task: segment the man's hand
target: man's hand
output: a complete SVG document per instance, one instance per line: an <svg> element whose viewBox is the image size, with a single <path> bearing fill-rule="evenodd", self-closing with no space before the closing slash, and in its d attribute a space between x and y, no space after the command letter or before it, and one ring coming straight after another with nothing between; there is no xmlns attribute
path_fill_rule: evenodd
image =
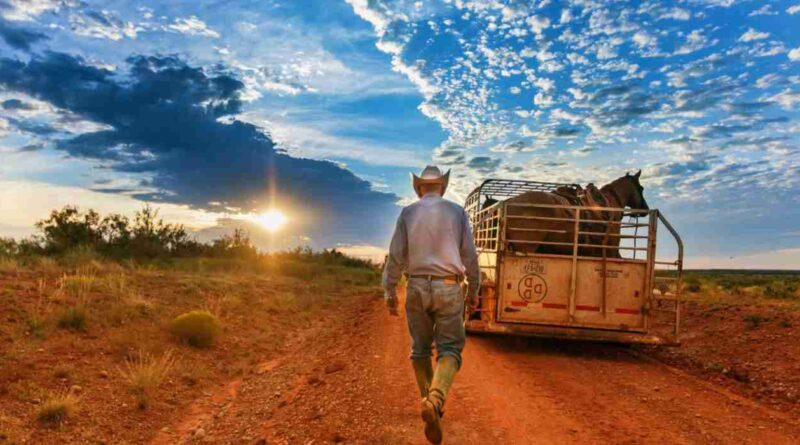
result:
<svg viewBox="0 0 800 445"><path fill-rule="evenodd" d="M467 300L470 310L470 312L474 312L478 309L479 301L478 295L468 295Z"/></svg>
<svg viewBox="0 0 800 445"><path fill-rule="evenodd" d="M399 316L398 309L397 311L398 303L397 297L395 293L386 292L384 297L389 310L389 314L393 316Z"/></svg>

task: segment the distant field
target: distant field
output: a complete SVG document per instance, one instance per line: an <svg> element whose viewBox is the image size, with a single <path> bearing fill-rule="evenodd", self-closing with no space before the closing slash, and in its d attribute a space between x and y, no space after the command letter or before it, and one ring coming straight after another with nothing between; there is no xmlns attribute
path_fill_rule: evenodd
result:
<svg viewBox="0 0 800 445"><path fill-rule="evenodd" d="M783 306L790 308L800 309L800 271L778 270L752 270L695 269L684 271L684 299L711 303L734 304L763 304ZM658 274L674 275L674 272L661 272Z"/></svg>

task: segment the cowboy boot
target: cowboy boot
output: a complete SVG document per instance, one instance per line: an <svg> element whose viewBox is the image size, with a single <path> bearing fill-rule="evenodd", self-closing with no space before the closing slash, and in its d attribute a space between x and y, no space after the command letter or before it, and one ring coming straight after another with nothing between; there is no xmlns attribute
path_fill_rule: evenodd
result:
<svg viewBox="0 0 800 445"><path fill-rule="evenodd" d="M417 385L420 392L420 396L423 398L427 397L433 376L434 373L430 357L424 358L412 359L412 365L414 372Z"/></svg>
<svg viewBox="0 0 800 445"><path fill-rule="evenodd" d="M425 435L429 442L433 444L441 444L443 436L440 423L440 419L443 414L443 409L447 394L453 382L455 375L458 370L458 362L455 357L449 356L443 356L439 358L435 373L429 391L428 396L423 399L421 409L421 416L425 424Z"/></svg>

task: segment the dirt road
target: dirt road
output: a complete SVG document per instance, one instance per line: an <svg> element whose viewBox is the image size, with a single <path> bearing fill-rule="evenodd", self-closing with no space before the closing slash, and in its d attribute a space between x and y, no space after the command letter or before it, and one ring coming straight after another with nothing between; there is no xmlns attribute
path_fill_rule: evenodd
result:
<svg viewBox="0 0 800 445"><path fill-rule="evenodd" d="M619 346L492 337L469 337L463 363L447 405L444 426L447 444L583 444L590 443L629 444L683 444L800 443L800 422L787 416ZM161 431L153 443L321 444L325 443L424 444L415 385L407 357L409 345L404 318L389 317L380 299L363 297L293 338L278 359L261 364L252 372L199 399L180 423Z"/></svg>

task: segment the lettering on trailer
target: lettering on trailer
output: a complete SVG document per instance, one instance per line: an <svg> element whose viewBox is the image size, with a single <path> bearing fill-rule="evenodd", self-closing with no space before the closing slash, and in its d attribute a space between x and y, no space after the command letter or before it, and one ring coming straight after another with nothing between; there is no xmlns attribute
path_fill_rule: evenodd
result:
<svg viewBox="0 0 800 445"><path fill-rule="evenodd" d="M540 260L534 259L530 260L524 264L523 269L525 273L532 274L546 275L546 269L544 263Z"/></svg>
<svg viewBox="0 0 800 445"><path fill-rule="evenodd" d="M629 272L625 271L621 269L606 269L606 278L618 278L621 276L625 278L629 278ZM597 272L598 276L602 278L603 274L602 268L597 268L593 269Z"/></svg>
<svg viewBox="0 0 800 445"><path fill-rule="evenodd" d="M523 276L518 285L518 292L520 297L527 303L533 302L538 303L542 301L547 295L547 284L543 277L534 273Z"/></svg>

